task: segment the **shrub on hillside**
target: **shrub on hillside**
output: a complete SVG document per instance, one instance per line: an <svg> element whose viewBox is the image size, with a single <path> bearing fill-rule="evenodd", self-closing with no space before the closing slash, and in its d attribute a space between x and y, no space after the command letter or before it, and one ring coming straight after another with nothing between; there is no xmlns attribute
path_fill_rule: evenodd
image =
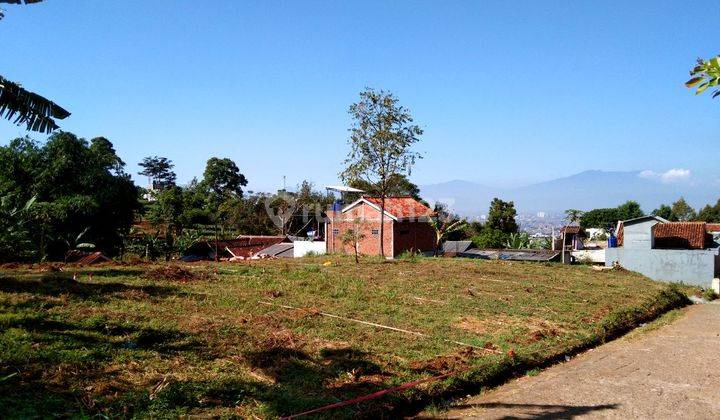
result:
<svg viewBox="0 0 720 420"><path fill-rule="evenodd" d="M482 249L483 248L503 248L509 239L509 235L499 230L495 229L485 229L477 235L472 237L471 239L475 247Z"/></svg>

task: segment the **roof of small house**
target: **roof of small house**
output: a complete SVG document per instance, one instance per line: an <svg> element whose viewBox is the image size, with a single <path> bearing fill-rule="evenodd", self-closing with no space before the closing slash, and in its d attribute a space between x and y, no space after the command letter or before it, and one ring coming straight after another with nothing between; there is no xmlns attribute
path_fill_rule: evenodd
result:
<svg viewBox="0 0 720 420"><path fill-rule="evenodd" d="M65 262L70 263L76 263L80 265L88 265L105 262L110 262L111 260L106 256L100 252L89 252L78 250L71 250L66 253L65 258Z"/></svg>
<svg viewBox="0 0 720 420"><path fill-rule="evenodd" d="M226 249L234 257L241 257L248 258L254 255L260 251L270 246L284 242L287 238L284 236L260 236L242 235L235 239L222 241L218 241L218 249ZM212 240L209 245L214 247L214 243Z"/></svg>
<svg viewBox="0 0 720 420"><path fill-rule="evenodd" d="M707 232L707 227L705 222L672 222L668 223L659 223L653 227L654 247L662 249L703 249L711 243L712 239Z"/></svg>
<svg viewBox="0 0 720 420"><path fill-rule="evenodd" d="M294 243L277 243L261 250L254 254L259 257L265 256L282 258L283 257L288 258L292 258L294 253Z"/></svg>
<svg viewBox="0 0 720 420"><path fill-rule="evenodd" d="M618 246L623 246L624 234L624 226L646 221L654 219L660 223L669 223L669 221L659 216L652 215L648 215L622 221L619 221L616 228L616 232L617 242Z"/></svg>
<svg viewBox="0 0 720 420"><path fill-rule="evenodd" d="M584 229L579 226L575 225L566 225L561 228L560 233L563 234L576 234L585 235L585 233Z"/></svg>
<svg viewBox="0 0 720 420"><path fill-rule="evenodd" d="M416 219L421 218L426 219L432 215L433 210L411 197L385 197L385 214L395 220L408 219ZM348 210L364 202L380 211L382 202L381 197L375 197L363 196L358 200L344 208L343 212Z"/></svg>
<svg viewBox="0 0 720 420"><path fill-rule="evenodd" d="M460 241L445 241L442 245L442 253L459 253L467 251L472 245L472 241L468 240L464 240Z"/></svg>
<svg viewBox="0 0 720 420"><path fill-rule="evenodd" d="M720 232L720 223L707 223L706 226L707 231L710 232Z"/></svg>
<svg viewBox="0 0 720 420"><path fill-rule="evenodd" d="M558 258L561 252L562 251L558 251L539 249L470 249L458 254L459 256L468 258L485 259L509 260L520 261L551 261Z"/></svg>

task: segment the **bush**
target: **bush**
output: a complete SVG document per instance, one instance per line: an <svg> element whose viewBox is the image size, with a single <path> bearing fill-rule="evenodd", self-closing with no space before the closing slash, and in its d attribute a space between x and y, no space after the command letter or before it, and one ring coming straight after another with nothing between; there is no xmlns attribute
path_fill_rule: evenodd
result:
<svg viewBox="0 0 720 420"><path fill-rule="evenodd" d="M483 248L503 248L509 239L509 235L499 230L495 229L485 229L477 235L471 238L472 241L475 247L482 249Z"/></svg>

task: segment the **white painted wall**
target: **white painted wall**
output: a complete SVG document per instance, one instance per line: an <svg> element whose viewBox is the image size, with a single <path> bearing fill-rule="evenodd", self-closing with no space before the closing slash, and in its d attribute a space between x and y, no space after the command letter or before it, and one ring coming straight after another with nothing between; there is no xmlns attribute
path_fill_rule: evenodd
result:
<svg viewBox="0 0 720 420"><path fill-rule="evenodd" d="M580 261L588 260L594 263L605 263L605 249L586 249L584 250L576 250L571 252L571 255Z"/></svg>
<svg viewBox="0 0 720 420"><path fill-rule="evenodd" d="M653 247L652 226L660 222L654 219L650 219L628 225L623 226L623 247L627 249L652 249Z"/></svg>
<svg viewBox="0 0 720 420"><path fill-rule="evenodd" d="M313 252L316 254L326 254L326 243L323 241L293 241L294 249L293 254L294 258L298 258L306 256L308 253Z"/></svg>

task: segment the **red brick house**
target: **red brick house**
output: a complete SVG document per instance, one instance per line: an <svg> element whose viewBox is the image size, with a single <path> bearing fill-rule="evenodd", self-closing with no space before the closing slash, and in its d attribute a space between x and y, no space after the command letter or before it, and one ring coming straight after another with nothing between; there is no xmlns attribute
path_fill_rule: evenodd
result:
<svg viewBox="0 0 720 420"><path fill-rule="evenodd" d="M384 256L393 258L405 251L433 251L435 244L435 229L428 223L433 210L411 197L387 197L385 201L384 234ZM363 197L346 206L341 211L329 212L326 227L326 237L327 253L355 253L351 244L344 246L342 242L342 236L348 229L359 230L366 236L359 244L359 253L366 255L380 255L380 226L381 202L379 197Z"/></svg>

